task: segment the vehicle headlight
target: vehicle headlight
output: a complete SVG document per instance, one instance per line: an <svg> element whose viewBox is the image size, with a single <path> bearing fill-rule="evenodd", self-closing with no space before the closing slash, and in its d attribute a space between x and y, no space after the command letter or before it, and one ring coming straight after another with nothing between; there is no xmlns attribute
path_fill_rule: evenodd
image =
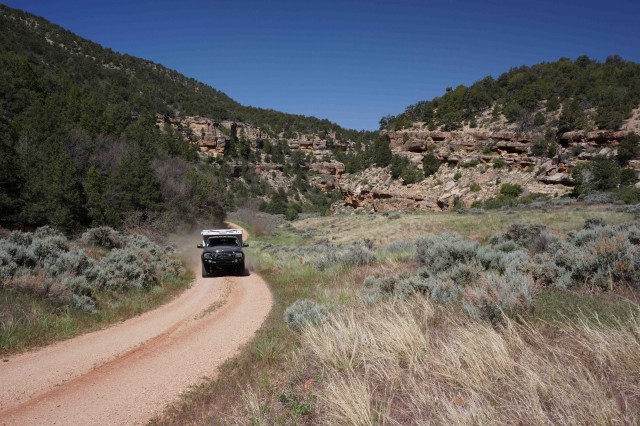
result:
<svg viewBox="0 0 640 426"><path fill-rule="evenodd" d="M204 259L210 259L212 258L212 254L210 253L204 253L203 256Z"/></svg>
<svg viewBox="0 0 640 426"><path fill-rule="evenodd" d="M243 257L243 253L241 252L235 252L235 257L237 258L241 258Z"/></svg>

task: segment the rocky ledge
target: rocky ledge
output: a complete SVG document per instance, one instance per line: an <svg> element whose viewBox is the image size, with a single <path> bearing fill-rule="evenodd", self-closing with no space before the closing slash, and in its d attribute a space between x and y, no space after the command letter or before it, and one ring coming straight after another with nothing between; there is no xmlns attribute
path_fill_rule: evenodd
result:
<svg viewBox="0 0 640 426"><path fill-rule="evenodd" d="M417 168L422 168L422 159L427 152L432 153L441 163L440 169L433 175L417 183L405 185L401 180L392 180L388 169L373 168L355 175L344 174L338 181L338 186L343 196L344 206L382 211L399 210L443 210L459 204L469 207L474 201L479 201L498 196L501 185L506 183L520 185L525 193L545 194L554 197L563 195L573 189L572 170L579 164L599 155L616 156L618 143L630 132L626 131L579 131L562 134L559 138L559 144L553 143L552 157L534 155L536 144L547 144L543 133L496 132L475 130L448 132L414 128L400 131L383 131L394 153L407 157ZM631 161L628 166L640 171L640 161Z"/></svg>

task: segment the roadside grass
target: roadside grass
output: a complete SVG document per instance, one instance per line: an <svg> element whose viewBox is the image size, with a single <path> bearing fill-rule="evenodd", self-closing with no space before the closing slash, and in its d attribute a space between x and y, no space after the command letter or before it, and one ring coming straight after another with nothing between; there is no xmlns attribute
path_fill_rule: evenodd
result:
<svg viewBox="0 0 640 426"><path fill-rule="evenodd" d="M640 376L634 367L626 380L627 360L634 360L633 339L625 347L625 339L638 331L638 305L624 298L595 291L540 290L535 294L533 312L520 319L521 323L509 322L507 332L463 318L459 308L434 306L426 300L408 302L391 301L372 307L363 302L363 279L373 273L390 277L400 272L416 273L415 249L393 242L414 242L417 237L453 231L482 243L514 222L545 224L552 232L560 234L581 228L587 218L601 218L611 225L631 221L632 215L605 210L565 208L545 212L517 211L513 213L494 211L479 216L450 213L401 214L398 219L375 214L310 218L275 227L275 235L254 238L250 252L252 267L269 283L274 299L274 307L262 327L237 357L224 363L217 376L185 393L183 398L149 423L156 424L402 424L416 422L494 422L506 424L526 420L518 404L533 404L538 391L535 424L565 420L564 413L588 421L634 420L640 404L632 382ZM377 258L376 263L363 266L332 265L322 270L303 262L304 250L329 240L332 244L345 244L370 239ZM327 306L332 319L325 325L307 328L301 335L288 329L282 315L285 309L299 299L309 299ZM602 356L615 361L618 351L625 364L604 370L590 362ZM572 378L570 368L553 364L562 359L581 361L579 378ZM325 358L313 345L341 348L342 359ZM627 412L618 405L598 417L592 410L611 405L611 395L629 406ZM591 375L611 374L617 382L602 381L590 386ZM532 356L524 370L513 373L521 356ZM443 348L417 347L415 341L442 342ZM600 342L601 347L582 353L580 344ZM531 394L515 392L526 376ZM568 390L575 385L584 387L586 393L571 397ZM574 345L563 350L563 340L557 336L567 336ZM283 254L269 245L295 247ZM456 358L457 351L470 351L470 358ZM496 372L513 371L506 376L489 373L500 363ZM342 332L326 329L340 321ZM494 387L507 377L505 390ZM496 359L504 347L514 350ZM503 393L517 395L519 399L502 398ZM423 386L433 379L437 387ZM428 362L427 353L439 356ZM508 415L512 403L519 407ZM553 402L556 389L561 400ZM545 411L546 407L557 408L557 412ZM429 401L440 401L438 406L429 405ZM455 364L464 371L455 374ZM400 407L410 414L403 417Z"/></svg>
<svg viewBox="0 0 640 426"><path fill-rule="evenodd" d="M258 273L269 283L274 300L274 305L262 326L251 341L245 345L238 356L223 363L218 371L217 377L195 387L184 394L179 402L167 408L162 415L151 420L151 425L168 424L174 425L195 424L221 424L237 407L245 387L250 387L260 392L281 387L285 375L281 373L286 364L286 359L298 345L297 337L289 331L283 320L284 309L295 301L301 298L309 298L323 279L323 274L318 274L307 268L300 270L295 268L287 269L288 274L283 274L281 267L276 267L273 259L252 249L247 249L248 255L252 257Z"/></svg>
<svg viewBox="0 0 640 426"><path fill-rule="evenodd" d="M99 309L96 313L87 313L64 304L55 302L30 293L0 288L0 357L42 346L102 328L135 316L164 304L190 285L194 278L193 273L185 267L186 271L182 276L164 280L161 284L149 290L131 290L127 292L97 292L96 296Z"/></svg>

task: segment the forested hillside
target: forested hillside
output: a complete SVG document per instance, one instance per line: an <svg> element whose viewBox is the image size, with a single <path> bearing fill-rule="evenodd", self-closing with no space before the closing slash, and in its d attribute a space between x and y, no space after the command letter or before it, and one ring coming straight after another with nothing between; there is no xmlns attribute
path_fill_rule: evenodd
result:
<svg viewBox="0 0 640 426"><path fill-rule="evenodd" d="M496 79L489 76L469 86L461 85L455 88L447 88L445 94L428 101L422 101L408 107L400 115L383 117L380 122L381 129L397 130L411 126L411 122L423 122L432 130L440 129L447 131L460 129L466 124L473 128L478 126L479 114L489 111L494 122L502 116L510 123L519 123L520 130L530 130L536 127L554 127L559 133L574 130L583 130L591 128L617 130L640 102L640 64L624 60L615 55L607 58L604 63L582 56L573 61L564 57L555 62L513 68ZM549 113L559 111L558 121L551 122L546 119Z"/></svg>
<svg viewBox="0 0 640 426"><path fill-rule="evenodd" d="M177 133L162 131L154 126L157 113L170 117L176 114L205 116L217 120L235 120L258 126L268 135L302 132L324 134L331 132L341 138L362 139L363 133L343 129L327 120L281 113L276 111L242 106L223 93L155 63L115 52L83 39L41 18L0 5L0 212L0 224L7 226L24 226L28 228L50 224L70 232L91 225L106 224L119 227L126 221L146 221L160 217L167 223L221 220L233 201L225 168L198 161L197 152Z"/></svg>

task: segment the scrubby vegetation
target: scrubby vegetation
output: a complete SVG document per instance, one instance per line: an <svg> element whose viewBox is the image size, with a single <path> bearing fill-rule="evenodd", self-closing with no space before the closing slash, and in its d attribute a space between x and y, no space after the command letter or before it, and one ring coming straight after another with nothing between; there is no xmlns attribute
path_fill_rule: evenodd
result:
<svg viewBox="0 0 640 426"><path fill-rule="evenodd" d="M526 252L513 247L509 250L492 247L481 247L476 243L463 240L456 234L449 233L421 239L417 241L416 258L419 264L424 266L415 274L402 273L396 276L377 278L373 276L366 279L364 284L371 289L366 300L370 302L382 297L395 296L402 298L408 298L416 294L425 295L435 302L446 305L462 304L467 313L477 319L487 319L497 323L503 319L504 314L524 314L531 307L533 278L527 271L528 257Z"/></svg>
<svg viewBox="0 0 640 426"><path fill-rule="evenodd" d="M448 305L459 304L474 319L488 319L494 322L504 321L505 316L525 315L532 307L534 286L559 289L595 289L610 290L614 287L637 288L640 281L640 229L635 225L610 226L599 220L589 220L581 230L570 233L564 238L555 237L542 225L512 223L505 233L492 237L488 246L482 246L450 233L418 239L416 251L418 263L424 266L415 274L402 273L396 276L368 277L363 284L371 290L365 299L370 302L386 296L405 298L418 294L427 295L433 302Z"/></svg>
<svg viewBox="0 0 640 426"><path fill-rule="evenodd" d="M286 309L284 313L284 318L289 328L294 331L299 331L310 325L315 325L321 323L327 316L327 311L324 306L305 299L306 300L298 300Z"/></svg>
<svg viewBox="0 0 640 426"><path fill-rule="evenodd" d="M104 324L127 315L121 304L122 296L130 297L129 306L142 308L167 297L185 284L185 271L181 262L174 256L171 247L163 247L141 235L126 235L107 227L88 229L79 240L71 240L52 228L45 225L34 232L13 231L0 240L0 316L0 352L11 352L74 334L84 327ZM70 328L63 332L56 328L57 323Z"/></svg>

